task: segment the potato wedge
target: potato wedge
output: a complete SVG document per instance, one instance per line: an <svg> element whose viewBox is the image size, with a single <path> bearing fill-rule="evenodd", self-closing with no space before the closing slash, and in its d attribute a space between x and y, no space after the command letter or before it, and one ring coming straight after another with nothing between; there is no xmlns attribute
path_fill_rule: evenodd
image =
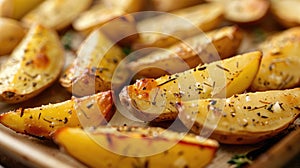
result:
<svg viewBox="0 0 300 168"><path fill-rule="evenodd" d="M240 29L236 26L228 26L215 30L211 31L206 34L202 34L188 38L182 42L177 43L169 47L164 50L153 52L139 59L128 64L129 69L134 72L138 72L137 75L139 76L151 78L157 78L163 75L172 74L193 68L200 64L207 63L226 58L235 54L240 46L242 40L243 34Z"/></svg>
<svg viewBox="0 0 300 168"><path fill-rule="evenodd" d="M150 3L151 3L154 10L163 11L170 11L179 9L195 5L203 2L203 0L190 0L178 1L174 2L174 0L151 0Z"/></svg>
<svg viewBox="0 0 300 168"><path fill-rule="evenodd" d="M38 6L38 7L31 11L22 18L22 22L26 25L28 26L34 23L38 23L49 28L56 29L54 30L59 30L63 29L71 24L74 19L82 12L88 8L92 3L92 0L45 0L45 1Z"/></svg>
<svg viewBox="0 0 300 168"><path fill-rule="evenodd" d="M297 89L271 91L248 93L238 95L238 94L226 99L205 99L179 102L177 105L179 112L179 117L188 128L192 126L191 130L196 133L199 133L203 127L213 131L211 137L222 143L233 144L251 144L259 142L276 135L281 131L288 127L300 114L300 89L296 88Z"/></svg>
<svg viewBox="0 0 300 168"><path fill-rule="evenodd" d="M15 103L19 102L24 101L38 94L51 85L59 76L61 71L64 64L64 51L62 47L59 39L57 33L51 30L39 25L33 25L27 34L17 47L13 52L8 60L1 66L0 73L0 101L5 101L9 103Z"/></svg>
<svg viewBox="0 0 300 168"><path fill-rule="evenodd" d="M225 18L228 20L239 23L244 23L242 24L249 23L255 23L261 20L267 13L269 9L270 5L270 4L269 0L242 0L244 1L236 0L228 0L222 3L225 5Z"/></svg>
<svg viewBox="0 0 300 168"><path fill-rule="evenodd" d="M90 132L86 132L78 128L63 128L58 130L53 136L54 141L58 144L71 155L82 162L91 167L146 167L150 168L163 167L185 167L196 168L203 167L209 163L213 158L219 146L216 141L189 134L183 136L182 134L154 127L148 128L125 127L109 128L103 128L101 127ZM145 155L142 154L145 150L149 154ZM162 149L167 149L163 151Z"/></svg>
<svg viewBox="0 0 300 168"><path fill-rule="evenodd" d="M103 92L90 96L79 98L72 97L72 99L60 103L45 105L40 107L30 108L21 108L14 111L7 112L0 115L0 123L13 130L19 133L40 137L49 138L51 133L59 128L64 127L78 127L85 126L89 124L96 126L107 123L111 118L115 111L114 104L113 106L111 91L106 91L108 92Z"/></svg>
<svg viewBox="0 0 300 168"><path fill-rule="evenodd" d="M146 3L146 1L144 0L104 0L100 1L104 4L105 4L105 6L113 8L119 8L123 10L127 13L139 12L140 11L145 7Z"/></svg>
<svg viewBox="0 0 300 168"><path fill-rule="evenodd" d="M88 95L99 92L109 90L111 89L111 82L114 71L118 64L123 58L125 54L122 51L118 46L114 44L109 40L103 34L100 30L96 30L92 32L82 44L77 53L77 57L71 65L69 66L60 79L60 84L64 87L70 92L76 95L81 96Z"/></svg>
<svg viewBox="0 0 300 168"><path fill-rule="evenodd" d="M241 1L237 0L205 0L208 2L212 2L222 4L224 7L225 12L224 13L225 19L239 24L250 24L257 23L263 19L266 15L267 14L270 7L270 3L269 0L245 0Z"/></svg>
<svg viewBox="0 0 300 168"><path fill-rule="evenodd" d="M282 1L278 0L271 0L271 11L272 13L276 18L279 23L286 27L290 27L299 26L300 24L300 10L299 12L300 1L298 0L286 0Z"/></svg>
<svg viewBox="0 0 300 168"><path fill-rule="evenodd" d="M184 38L195 34L202 31L207 31L212 29L218 26L223 18L223 14L224 10L222 5L215 3L208 3L178 10L171 13L175 15L166 14L145 19L137 23L137 29L140 34L140 38L133 44L132 48L135 50L142 48L149 47L165 47L177 42L179 37ZM198 30L197 28L202 29Z"/></svg>
<svg viewBox="0 0 300 168"><path fill-rule="evenodd" d="M300 27L295 27L276 34L269 39L262 43L259 47L263 54L261 65L258 73L250 88L255 91L261 90L259 91L274 89L281 89L292 88L300 85L300 75L298 71L300 64Z"/></svg>
<svg viewBox="0 0 300 168"><path fill-rule="evenodd" d="M89 35L93 30L100 28L108 37L110 39L115 42L118 42L118 44L122 44L127 46L137 39L138 35L137 34L136 25L134 17L126 13L123 9L115 7L108 7L103 4L97 4L88 10L80 14L78 18L72 23L74 29L80 32L85 35Z"/></svg>
<svg viewBox="0 0 300 168"><path fill-rule="evenodd" d="M125 10L124 12L121 8L111 8L107 7L103 4L98 4L96 5L91 7L89 10L85 11L79 15L79 16L72 24L75 30L83 32L86 34L88 34L94 29L113 19L121 16L125 14Z"/></svg>
<svg viewBox="0 0 300 168"><path fill-rule="evenodd" d="M5 18L0 18L0 33L1 31L0 38L0 55L3 55L10 54L19 43L25 35L26 31L21 25L19 22L13 19Z"/></svg>
<svg viewBox="0 0 300 168"><path fill-rule="evenodd" d="M0 3L0 16L7 17L15 19L19 19L21 18L27 13L33 9L45 0L25 0L27 1L21 0L1 0Z"/></svg>
<svg viewBox="0 0 300 168"><path fill-rule="evenodd" d="M253 52L244 54L208 64L201 65L189 70L176 74L168 75L155 79L147 78L139 80L134 84L124 88L120 94L120 98L123 105L127 107L132 114L143 121L157 121L172 120L176 119L178 112L174 105L182 100L189 100L216 97L229 97L235 94L244 92L251 84L256 75L260 64L261 52Z"/></svg>

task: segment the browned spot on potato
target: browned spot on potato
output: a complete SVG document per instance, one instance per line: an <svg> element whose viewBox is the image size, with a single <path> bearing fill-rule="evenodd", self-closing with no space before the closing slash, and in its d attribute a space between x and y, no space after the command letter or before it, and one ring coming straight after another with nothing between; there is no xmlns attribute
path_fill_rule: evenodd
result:
<svg viewBox="0 0 300 168"><path fill-rule="evenodd" d="M50 134L50 132L46 129L42 128L44 127L39 127L35 125L31 124L33 125L28 126L26 130L26 133L34 135L41 135L46 136Z"/></svg>
<svg viewBox="0 0 300 168"><path fill-rule="evenodd" d="M45 50L45 48L43 48L36 56L33 61L34 65L36 65L37 68L47 68L50 63L50 61L48 57L45 53L46 53Z"/></svg>

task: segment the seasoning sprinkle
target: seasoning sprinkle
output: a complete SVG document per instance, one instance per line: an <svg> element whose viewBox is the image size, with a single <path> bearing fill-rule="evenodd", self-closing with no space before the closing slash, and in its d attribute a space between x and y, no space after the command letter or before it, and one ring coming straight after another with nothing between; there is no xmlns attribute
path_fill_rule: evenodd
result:
<svg viewBox="0 0 300 168"><path fill-rule="evenodd" d="M177 79L176 78L172 78L160 84L157 85L160 86L161 86L173 81Z"/></svg>
<svg viewBox="0 0 300 168"><path fill-rule="evenodd" d="M227 72L231 72L229 70L217 64L216 66L221 69Z"/></svg>

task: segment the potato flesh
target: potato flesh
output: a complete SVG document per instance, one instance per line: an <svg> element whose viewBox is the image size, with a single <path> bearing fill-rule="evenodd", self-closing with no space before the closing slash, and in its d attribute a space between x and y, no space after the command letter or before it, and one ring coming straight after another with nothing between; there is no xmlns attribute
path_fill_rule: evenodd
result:
<svg viewBox="0 0 300 168"><path fill-rule="evenodd" d="M1 83L0 88L0 100L14 103L26 100L36 95L53 83L58 77L64 63L64 52L63 50L57 34L53 31L39 25L33 25L27 34L17 47L13 52L7 62L1 67L0 78Z"/></svg>
<svg viewBox="0 0 300 168"><path fill-rule="evenodd" d="M199 139L195 136L187 135L180 141L179 137L183 137L178 133L168 131L164 131L164 136L158 133L163 130L156 128L152 128L140 131L140 129L134 130L133 128L126 131L119 131L115 128L103 128L99 127L96 131L86 132L80 129L65 128L58 131L53 136L54 141L58 144L70 154L87 165L93 167L132 167L133 165L139 167L198 167L203 167L211 161L215 154L218 144L217 142L209 139ZM153 155L137 157L128 157L131 156L140 156L140 151L144 151L145 149L154 151L163 145L168 146L176 141L173 147L164 152ZM116 150L118 154L111 152ZM169 133L171 136L167 137ZM119 155L120 153L125 156Z"/></svg>
<svg viewBox="0 0 300 168"><path fill-rule="evenodd" d="M49 138L51 133L59 128L66 127L80 127L84 125L91 124L96 124L93 126L98 126L99 124L103 124L110 119L114 112L112 101L111 92L109 91L90 96L76 99L75 97L70 100L61 103L45 105L40 107L30 108L21 108L14 111L7 112L0 115L0 123L8 127L17 132L34 136L41 137ZM84 117L88 116L92 118L88 120ZM100 110L95 110L92 108L94 106ZM89 108L85 108L88 106ZM96 122L93 120L97 120Z"/></svg>
<svg viewBox="0 0 300 168"><path fill-rule="evenodd" d="M259 48L262 50L263 54L261 65L258 73L251 87L252 90L261 91L275 89L281 89L292 88L298 86L300 82L300 76L298 70L300 63L299 56L300 58L300 28L292 28L275 35L270 39L262 43Z"/></svg>
<svg viewBox="0 0 300 168"><path fill-rule="evenodd" d="M91 4L93 0L45 0L45 1L38 6L38 7L31 11L22 18L22 22L26 25L30 25L36 23L38 23L50 28L57 30L60 30L66 27L71 24L74 19L82 12L88 8Z"/></svg>
<svg viewBox="0 0 300 168"><path fill-rule="evenodd" d="M184 72L172 75L166 75L155 80L153 79L141 79L134 84L124 88L120 95L121 100L125 106L131 110L137 117L147 121L155 119L156 120L171 120L175 119L178 113L174 105L182 100L189 100L216 97L229 97L237 93L241 93L250 86L258 70L261 57L261 52L252 52L237 56L205 65L199 66Z"/></svg>
<svg viewBox="0 0 300 168"><path fill-rule="evenodd" d="M210 30L214 28L220 23L222 19L223 9L222 5L212 3L195 6L183 9L172 12L173 15L165 15L149 18L141 21L137 23L137 29L140 34L140 38L133 45L133 49L138 49L146 47L165 47L173 44L179 40L175 38L185 38L194 34L200 31L206 31ZM152 24L154 23L164 23L162 24ZM155 33L149 33L149 31L153 32ZM178 16L177 19L174 15ZM184 18L185 20L181 19Z"/></svg>
<svg viewBox="0 0 300 168"><path fill-rule="evenodd" d="M183 42L177 43L169 47L164 50L151 53L135 61L129 63L128 66L132 72L138 72L138 76L146 77L151 78L149 77L157 78L164 75L168 74L172 74L193 68L200 64L212 62L217 60L226 58L235 54L241 42L242 38L242 34L236 26L230 26L208 32L207 34L201 34L187 39ZM145 67L151 67L149 68L143 68Z"/></svg>
<svg viewBox="0 0 300 168"><path fill-rule="evenodd" d="M191 130L196 133L200 133L203 128L213 130L211 137L222 143L235 144L249 144L256 143L274 136L286 128L299 116L300 112L299 104L300 88L295 89L270 91L238 94L226 99L207 99L178 102L179 117L185 125L192 128Z"/></svg>

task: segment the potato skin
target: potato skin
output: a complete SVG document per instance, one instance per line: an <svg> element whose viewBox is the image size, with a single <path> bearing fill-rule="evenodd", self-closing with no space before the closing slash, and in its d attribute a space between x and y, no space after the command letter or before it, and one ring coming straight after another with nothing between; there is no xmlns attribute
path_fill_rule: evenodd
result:
<svg viewBox="0 0 300 168"><path fill-rule="evenodd" d="M103 92L90 96L79 98L72 97L72 99L60 103L44 105L39 107L29 108L20 108L14 111L7 112L0 115L0 123L13 130L19 133L25 134L38 137L46 138L50 138L51 133L62 127L81 127L97 125L106 124L111 118L115 112L115 108L112 101L112 95L111 91L106 91L108 92ZM91 118L87 120L85 117Z"/></svg>
<svg viewBox="0 0 300 168"><path fill-rule="evenodd" d="M62 128L55 132L53 136L54 141L65 151L82 162L91 167L146 167L150 168L165 167L186 167L195 168L204 167L212 160L215 155L219 145L216 141L209 139L205 139L201 137L190 134L183 136L180 133L174 132L160 128L150 127L143 128L139 127L99 127L86 132L82 129L74 128ZM171 147L164 151L161 149L166 147ZM147 154L142 155L142 154L147 148Z"/></svg>
<svg viewBox="0 0 300 168"><path fill-rule="evenodd" d="M204 34L197 35L184 40L183 42L176 43L172 45L164 50L159 51L150 53L143 57L128 63L129 69L135 73L137 72L137 76L145 78L157 78L164 75L168 74L172 74L193 68L201 64L208 63L229 57L235 55L241 43L243 36L243 34L240 28L236 26L227 26L219 29L213 30L208 32ZM148 67L150 68L143 68Z"/></svg>
<svg viewBox="0 0 300 168"><path fill-rule="evenodd" d="M0 33L1 31L0 38L0 55L3 55L10 54L19 43L25 35L26 31L21 25L19 22L13 19L12 19L1 17L0 20Z"/></svg>
<svg viewBox="0 0 300 168"><path fill-rule="evenodd" d="M218 140L220 143L233 144L254 144L273 137L285 129L297 119L300 114L299 102L300 91L299 87L294 89L286 90L278 90L261 92L257 92L241 94L237 94L231 97L224 99L220 99L216 98L187 101L178 102L177 107L179 111L179 117L182 122L196 134L200 133L202 129L211 130L211 138Z"/></svg>
<svg viewBox="0 0 300 168"><path fill-rule="evenodd" d="M62 47L58 36L56 32L40 25L32 25L32 26L24 38L14 50L9 59L5 62L1 68L0 75L0 101L4 101L8 103L16 103L27 100L35 96L53 84L59 76L63 66L64 62L64 51Z"/></svg>

